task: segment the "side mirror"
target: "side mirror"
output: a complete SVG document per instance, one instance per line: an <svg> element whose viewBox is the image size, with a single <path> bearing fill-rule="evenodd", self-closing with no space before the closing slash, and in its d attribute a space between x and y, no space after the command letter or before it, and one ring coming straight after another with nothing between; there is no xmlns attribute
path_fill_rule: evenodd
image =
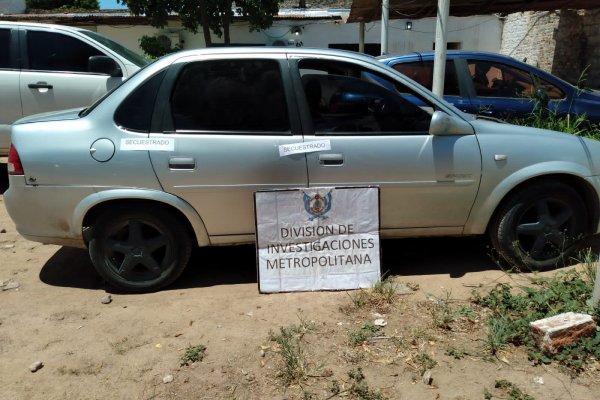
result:
<svg viewBox="0 0 600 400"><path fill-rule="evenodd" d="M106 56L91 56L88 60L88 72L110 75L112 77L122 77L123 74L121 69L114 59L110 57Z"/></svg>
<svg viewBox="0 0 600 400"><path fill-rule="evenodd" d="M449 115L441 111L435 111L432 117L429 130L429 133L435 136L460 135L470 135L474 134L474 129L469 123L461 119Z"/></svg>

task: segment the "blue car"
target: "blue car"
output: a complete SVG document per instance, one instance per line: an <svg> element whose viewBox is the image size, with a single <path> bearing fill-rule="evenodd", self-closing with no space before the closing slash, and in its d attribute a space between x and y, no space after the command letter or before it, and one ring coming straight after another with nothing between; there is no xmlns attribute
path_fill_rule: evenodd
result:
<svg viewBox="0 0 600 400"><path fill-rule="evenodd" d="M540 69L506 56L491 53L460 51L454 51L447 54L444 91L444 98L464 112L500 118L525 116L531 112L535 106L535 98L542 96L548 100L548 108L560 115L586 115L590 121L600 122L600 91L578 88ZM431 90L432 86L434 53L412 53L406 55L383 58L379 60Z"/></svg>

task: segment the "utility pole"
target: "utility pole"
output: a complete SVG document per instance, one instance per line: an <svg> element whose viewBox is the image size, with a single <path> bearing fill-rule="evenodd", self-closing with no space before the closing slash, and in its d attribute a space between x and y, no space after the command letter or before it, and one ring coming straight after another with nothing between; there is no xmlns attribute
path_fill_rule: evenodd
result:
<svg viewBox="0 0 600 400"><path fill-rule="evenodd" d="M381 29L381 55L386 55L388 52L388 42L389 20L389 0L383 0L382 3Z"/></svg>
<svg viewBox="0 0 600 400"><path fill-rule="evenodd" d="M434 61L433 82L432 89L433 93L439 97L443 97L444 82L446 62L447 44L447 26L449 15L450 0L438 0L438 4L436 30L435 50Z"/></svg>

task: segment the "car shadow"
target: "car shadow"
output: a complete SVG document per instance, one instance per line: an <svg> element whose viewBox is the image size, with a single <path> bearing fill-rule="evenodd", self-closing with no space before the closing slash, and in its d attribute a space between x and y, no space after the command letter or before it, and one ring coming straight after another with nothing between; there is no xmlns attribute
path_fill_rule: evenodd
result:
<svg viewBox="0 0 600 400"><path fill-rule="evenodd" d="M8 188L8 180L7 163L1 162L0 163L0 194L3 194Z"/></svg>
<svg viewBox="0 0 600 400"><path fill-rule="evenodd" d="M489 253L485 239L467 237L469 238L430 238L383 240L381 248L382 260L382 273L386 275L410 276L417 275L447 274L451 277L458 278L470 272L498 269ZM188 288L240 284L257 283L255 245L241 245L239 246L220 246L194 249L188 266L181 277L166 290L175 290ZM62 247L43 266L39 276L42 281L48 285L89 289L104 289L111 293L121 292L104 283L94 270L86 250Z"/></svg>

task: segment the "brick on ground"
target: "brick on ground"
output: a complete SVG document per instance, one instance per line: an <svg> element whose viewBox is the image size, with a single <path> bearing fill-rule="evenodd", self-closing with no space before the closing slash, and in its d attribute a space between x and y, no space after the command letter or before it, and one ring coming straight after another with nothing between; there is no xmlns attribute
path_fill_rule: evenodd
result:
<svg viewBox="0 0 600 400"><path fill-rule="evenodd" d="M590 315L580 313L568 312L536 321L530 322L530 330L537 346L546 353L555 354L564 348L574 343L581 338L593 335L596 330L596 324Z"/></svg>

